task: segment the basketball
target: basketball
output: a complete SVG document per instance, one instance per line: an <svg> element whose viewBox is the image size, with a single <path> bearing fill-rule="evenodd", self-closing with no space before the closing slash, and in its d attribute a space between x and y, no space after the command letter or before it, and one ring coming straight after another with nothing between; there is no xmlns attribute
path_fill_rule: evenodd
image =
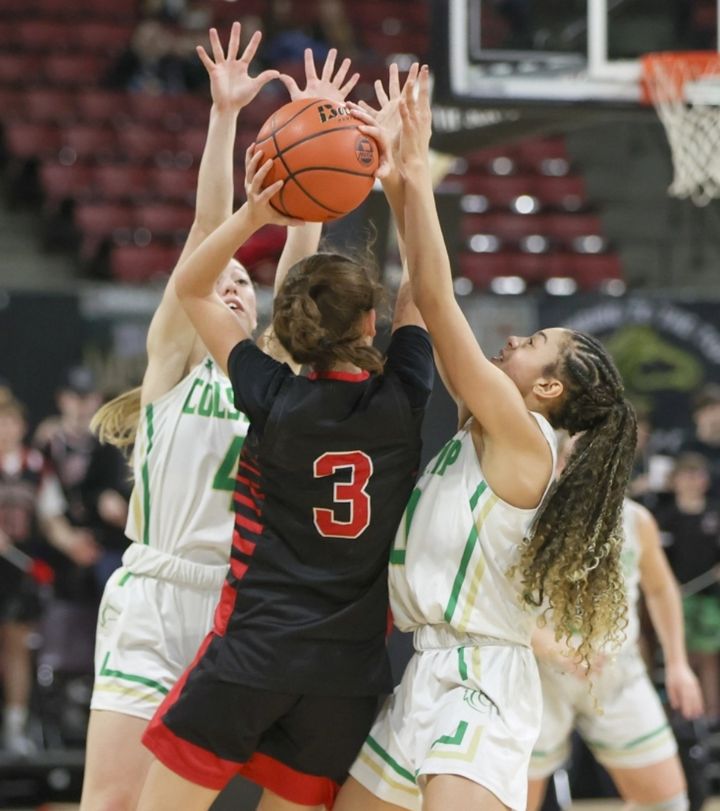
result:
<svg viewBox="0 0 720 811"><path fill-rule="evenodd" d="M271 205L279 212L295 219L318 222L334 220L350 212L363 202L372 188L380 154L376 142L359 131L357 120L350 115L344 104L325 99L301 99L286 104L270 116L258 133L255 148L263 153L261 164L273 158L273 165L265 180L265 187L279 180L286 180L284 186L271 200Z"/></svg>

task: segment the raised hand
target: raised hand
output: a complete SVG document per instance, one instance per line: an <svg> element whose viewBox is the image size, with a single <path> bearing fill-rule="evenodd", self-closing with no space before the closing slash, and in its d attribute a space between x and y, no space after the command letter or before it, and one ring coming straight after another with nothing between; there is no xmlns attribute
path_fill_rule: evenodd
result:
<svg viewBox="0 0 720 811"><path fill-rule="evenodd" d="M286 85L292 101L305 98L325 98L342 103L355 86L360 75L356 72L345 82L351 63L350 58L345 58L333 77L337 52L333 47L328 53L320 77L317 76L312 50L308 48L304 53L306 84L305 89L301 90L293 78L286 74L280 74L279 78Z"/></svg>
<svg viewBox="0 0 720 811"><path fill-rule="evenodd" d="M412 64L402 88L400 84L398 64L390 64L387 93L380 80L376 80L374 85L379 108L375 109L363 101L356 105L349 105L353 114L364 123L360 130L373 137L381 145L382 163L377 174L385 183L399 177L395 156L399 148L400 136L402 129L402 120L400 115L399 104L405 86L416 81L419 73L419 63Z"/></svg>
<svg viewBox="0 0 720 811"><path fill-rule="evenodd" d="M245 161L245 191L247 200L246 204L249 218L259 227L269 224L274 224L288 226L303 225L302 221L290 218L282 214L272 207L270 200L282 188L284 181L280 180L263 189L263 183L272 167L273 160L267 160L261 166L262 152L256 152L254 143L246 150Z"/></svg>
<svg viewBox="0 0 720 811"><path fill-rule="evenodd" d="M417 100L415 96L416 81L407 81L402 91L399 102L399 106L402 123L402 129L398 147L395 157L402 172L408 170L413 163L428 161L432 119L430 103L429 82L429 71L427 65L422 65L417 82L418 89Z"/></svg>
<svg viewBox="0 0 720 811"><path fill-rule="evenodd" d="M226 55L223 49L217 30L211 27L209 35L213 58L209 56L203 46L197 46L196 50L210 77L211 92L213 103L217 109L237 112L251 102L262 88L270 81L281 76L277 70L267 70L252 78L248 72L251 61L254 57L262 37L259 31L254 33L240 59L238 55L240 42L241 26L239 22L233 22Z"/></svg>

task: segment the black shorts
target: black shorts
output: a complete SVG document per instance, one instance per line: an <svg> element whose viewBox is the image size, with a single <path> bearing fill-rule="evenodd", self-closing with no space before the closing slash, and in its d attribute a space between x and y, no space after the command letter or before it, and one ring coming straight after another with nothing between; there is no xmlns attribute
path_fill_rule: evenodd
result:
<svg viewBox="0 0 720 811"><path fill-rule="evenodd" d="M38 585L27 575L14 570L9 576L4 573L0 580L0 624L10 623L21 624L35 622L41 616L42 607Z"/></svg>
<svg viewBox="0 0 720 811"><path fill-rule="evenodd" d="M220 790L236 775L242 775L292 802L305 805L325 805L330 807L373 723L378 705L377 697L331 697L272 692L233 683L219 678L215 672L211 658L203 655L215 635L209 634L193 663L159 708L143 736L143 742L166 767L195 784Z"/></svg>

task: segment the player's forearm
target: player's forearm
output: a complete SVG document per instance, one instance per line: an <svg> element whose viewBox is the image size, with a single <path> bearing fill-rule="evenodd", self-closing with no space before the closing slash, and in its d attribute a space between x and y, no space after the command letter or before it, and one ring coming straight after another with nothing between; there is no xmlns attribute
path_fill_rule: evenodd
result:
<svg viewBox="0 0 720 811"><path fill-rule="evenodd" d="M449 259L436 210L431 177L428 164L419 162L409 167L405 175L405 196L404 211L405 245L414 300L432 331L433 314L442 308L446 300L454 300Z"/></svg>
<svg viewBox="0 0 720 811"><path fill-rule="evenodd" d="M687 662L687 657L685 644L682 606L678 588L673 582L667 585L651 594L645 594L646 603L651 620L660 642L664 658L667 665Z"/></svg>
<svg viewBox="0 0 720 811"><path fill-rule="evenodd" d="M181 301L189 297L205 298L213 293L217 278L233 256L236 251L263 223L251 217L246 203L230 217L208 237L180 264L175 273L175 291Z"/></svg>
<svg viewBox="0 0 720 811"><path fill-rule="evenodd" d="M233 156L238 112L228 109L220 110L214 104L211 109L207 138L199 169L196 199L195 222L200 229L209 234L231 215L234 191L233 176Z"/></svg>
<svg viewBox="0 0 720 811"><path fill-rule="evenodd" d="M277 266L274 284L274 295L276 295L282 286L289 270L298 262L316 252L320 242L322 231L322 223L314 223L310 222L300 226L288 227L285 244Z"/></svg>

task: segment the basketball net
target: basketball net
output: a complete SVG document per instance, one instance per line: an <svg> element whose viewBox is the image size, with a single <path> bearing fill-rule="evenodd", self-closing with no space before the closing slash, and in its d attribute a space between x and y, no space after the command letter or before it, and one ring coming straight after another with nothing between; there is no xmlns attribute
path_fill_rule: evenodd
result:
<svg viewBox="0 0 720 811"><path fill-rule="evenodd" d="M642 59L644 101L653 104L664 127L670 144L674 171L674 177L668 191L672 196L691 199L696 205L706 205L712 200L720 196L720 54L712 51L697 52L670 52L647 54Z"/></svg>

